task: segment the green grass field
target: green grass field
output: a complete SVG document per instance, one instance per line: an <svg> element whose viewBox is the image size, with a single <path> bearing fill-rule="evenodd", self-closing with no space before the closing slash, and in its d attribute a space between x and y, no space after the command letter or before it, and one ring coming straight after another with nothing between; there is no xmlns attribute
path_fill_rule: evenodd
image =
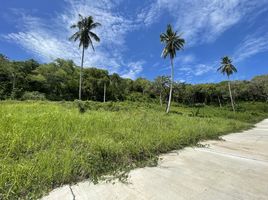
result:
<svg viewBox="0 0 268 200"><path fill-rule="evenodd" d="M262 103L241 103L238 112L234 114L229 108L207 107L201 108L198 114L196 108L173 105L171 114L166 115L164 109L155 104L119 103L108 103L104 104L91 102L86 103L87 111L81 115L74 103L64 102L60 103L46 102L9 102L0 102L0 199L35 199L42 196L55 187L89 178L95 180L103 175L112 174L136 167L153 164L157 159L157 155L173 150L197 144L202 139L214 139L221 135L249 128L256 122L268 117L268 104Z"/></svg>

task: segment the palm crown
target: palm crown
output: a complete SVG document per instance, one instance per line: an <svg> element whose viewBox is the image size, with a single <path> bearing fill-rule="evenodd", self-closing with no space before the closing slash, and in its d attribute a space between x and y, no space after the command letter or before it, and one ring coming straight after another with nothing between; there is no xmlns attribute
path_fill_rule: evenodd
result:
<svg viewBox="0 0 268 200"><path fill-rule="evenodd" d="M181 35L178 35L176 31L174 32L171 25L169 24L167 27L167 28L166 32L161 34L160 37L160 41L163 43L165 43L165 47L162 53L162 55L165 59L168 55L173 59L176 55L176 51L182 49L185 43L185 40L181 38Z"/></svg>
<svg viewBox="0 0 268 200"><path fill-rule="evenodd" d="M102 25L100 23L94 22L93 18L92 16L86 17L85 18L81 15L79 13L79 16L80 20L75 24L70 27L73 28L78 28L79 30L74 34L70 37L70 40L74 40L75 41L79 40L79 47L83 46L86 50L91 44L93 50L95 51L92 40L92 38L99 43L100 39L94 32L91 31L95 28Z"/></svg>
<svg viewBox="0 0 268 200"><path fill-rule="evenodd" d="M218 69L218 71L219 71L224 74L227 74L228 77L234 73L234 72L238 72L237 71L236 67L232 64L232 60L227 56L226 56L222 58L221 65Z"/></svg>

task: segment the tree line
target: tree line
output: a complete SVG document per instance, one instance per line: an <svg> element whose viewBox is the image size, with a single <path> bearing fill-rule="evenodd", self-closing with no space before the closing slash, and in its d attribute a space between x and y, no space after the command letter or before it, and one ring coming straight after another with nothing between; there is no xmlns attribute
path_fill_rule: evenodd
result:
<svg viewBox="0 0 268 200"><path fill-rule="evenodd" d="M82 54L80 70L79 87L79 100L83 99L82 98L82 85L83 75L84 53L87 48L91 46L93 51L96 51L93 44L93 40L100 43L100 39L97 34L92 31L102 25L94 20L92 16L84 17L79 13L79 19L76 24L74 24L69 28L74 28L78 30L68 39L75 42L79 40L79 48L83 47L82 48ZM166 31L160 34L160 41L164 46L163 50L161 55L164 59L168 57L170 58L171 68L171 74L169 82L169 92L168 101L166 109L166 113L169 113L171 105L172 97L173 93L174 77L174 59L176 56L177 51L182 50L185 44L185 40L181 36L183 35L178 33L178 32L173 30L172 26L168 23ZM230 75L237 72L236 67L232 64L232 60L227 56L222 58L221 65L218 70L223 74L228 76L228 86L231 103L233 111L235 112L235 104L234 102L229 79ZM103 98L105 103L106 97L106 84L104 84L104 96ZM160 103L162 106L162 94L160 94Z"/></svg>
<svg viewBox="0 0 268 200"><path fill-rule="evenodd" d="M170 109L171 101L187 104L194 104L198 103L211 104L217 104L221 106L227 102L229 96L233 110L235 112L235 100L240 101L256 100L257 101L268 101L268 80L267 75L255 77L252 81L236 81L232 83L233 92L231 86L230 76L237 71L230 58L226 56L222 58L221 65L218 69L221 73L226 74L228 78L228 85L225 81L217 84L200 84L194 85L183 83L176 83L174 80L174 68L173 61L178 51L183 49L185 41L177 31L174 31L171 25L167 26L166 32L160 34L160 42L164 44L164 48L162 54L162 58L170 57L171 69L171 76L159 76L154 81L150 81L144 78L139 78L135 80L125 79L116 74L109 74L108 71L95 68L84 68L84 51L90 47L95 51L93 41L100 42L100 38L93 30L102 25L94 20L92 16L84 17L79 14L79 21L70 27L77 30L70 38L70 40L79 42L79 48L82 47L82 52L81 67L76 66L72 60L56 59L53 63L41 64L34 60L30 60L22 62L15 61L11 61L4 55L0 54L0 99L45 99L57 101L64 100L74 100L78 97L79 100L110 101L122 101L126 100L135 101L159 101L160 105L166 104L166 112L168 113Z"/></svg>
<svg viewBox="0 0 268 200"><path fill-rule="evenodd" d="M78 98L79 88L80 67L76 66L73 61L69 60L57 59L53 62L49 63L41 64L34 60L20 61L15 61L9 60L5 55L0 55L0 100L13 99L17 100L36 99L45 99L55 101L72 101ZM105 101L153 101L166 106L168 102L171 81L169 76L160 76L151 81L144 78L138 78L135 80L124 78L115 73L111 74L106 70L85 67L83 71L82 94L82 100ZM226 81L218 83L196 84L191 84L174 82L173 87L173 93L172 100L176 102L191 105L198 103L211 104L221 106L230 102L228 85ZM230 87L232 88L233 98L236 102L241 101L268 101L268 74L262 76L258 76L249 81L235 81L231 82Z"/></svg>

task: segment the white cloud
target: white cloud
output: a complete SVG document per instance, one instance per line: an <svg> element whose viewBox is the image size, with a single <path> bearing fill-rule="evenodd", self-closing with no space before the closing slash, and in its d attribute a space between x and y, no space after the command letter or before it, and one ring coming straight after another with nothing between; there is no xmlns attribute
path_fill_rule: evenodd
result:
<svg viewBox="0 0 268 200"><path fill-rule="evenodd" d="M56 58L73 59L79 66L81 57L81 50L78 49L78 44L68 41L68 38L75 32L69 27L77 21L79 12L85 16L90 15L94 16L96 21L100 22L102 26L96 30L102 41L98 44L95 43L96 49L95 53L90 48L86 51L85 60L85 65L90 67L93 66L108 69L111 73L116 72L125 77L134 78L141 73L145 62L140 60L130 60L124 55L127 48L126 43L126 38L129 33L139 28L144 24L148 26L158 22L160 17L164 14L172 17L176 30L183 31L183 36L186 40L186 45L193 45L211 42L218 38L222 33L243 20L250 20L268 9L268 0L262 0L255 1L247 0L156 0L150 0L149 6L144 8L142 12L136 17L131 18L130 15L123 15L121 11L118 11L118 7L124 0L65 0L65 9L53 16L51 15L46 19L42 19L26 14L26 10L14 10L17 14L17 25L20 31L11 33L4 37L10 41L17 43L40 59L45 62L49 62ZM265 35L252 35L246 38L237 49L234 55L235 61L240 61L260 52L267 51L268 35ZM186 76L201 76L214 70L213 65L197 64L197 58L192 54L179 54L175 61L175 66L187 66L178 68L179 72ZM170 67L159 67L159 70L169 70Z"/></svg>
<svg viewBox="0 0 268 200"><path fill-rule="evenodd" d="M180 0L182 1L175 0L154 0L149 7L145 8L142 13L138 16L139 20L144 22L147 26L157 22L159 18L162 14L169 15L173 17L175 28L183 33L183 36L186 40L186 45L193 45L197 43L199 44L213 41L219 37L222 33L241 21L246 19L250 14L251 18L255 15L265 11L268 10L268 4L267 0L259 0L257 1L245 0Z"/></svg>
<svg viewBox="0 0 268 200"><path fill-rule="evenodd" d="M67 40L73 34L75 30L71 30L70 26L78 20L78 13L86 16L90 15L94 16L96 21L100 22L103 25L94 31L100 36L101 40L100 44L94 43L96 47L96 52L94 52L89 48L85 53L85 65L91 67L91 66L103 68L119 73L123 71L126 65L130 75L133 78L139 74L142 70L142 65L137 70L137 65L133 65L133 69L130 67L133 62L124 60L125 40L126 35L137 27L135 23L115 11L114 8L119 4L121 0L100 0L96 1L92 0L65 0L66 5L63 11L50 19L42 19L28 15L23 12L18 17L20 32L10 33L4 37L9 40L17 43L40 59L45 63L57 58L72 59L76 64L80 65L81 53L78 44ZM140 61L134 61L138 63L143 63Z"/></svg>
<svg viewBox="0 0 268 200"><path fill-rule="evenodd" d="M186 83L186 80L182 79L181 79L176 82L182 83Z"/></svg>
<svg viewBox="0 0 268 200"><path fill-rule="evenodd" d="M235 52L233 57L235 62L240 62L256 54L263 52L268 51L268 34L261 34L260 32L256 32L258 33L248 35L242 42L238 47Z"/></svg>
<svg viewBox="0 0 268 200"><path fill-rule="evenodd" d="M137 74L138 74L142 71L143 67L142 67L144 64L144 62L140 61L136 62L133 62L128 64L127 67L127 69L124 73L123 71L122 77L126 78L135 79Z"/></svg>
<svg viewBox="0 0 268 200"><path fill-rule="evenodd" d="M195 68L194 75L196 76L200 76L207 73L212 71L216 69L215 68L211 66L203 64L198 64Z"/></svg>
<svg viewBox="0 0 268 200"><path fill-rule="evenodd" d="M192 54L187 54L185 55L178 55L175 59L175 64L188 64L192 63L196 61L196 57Z"/></svg>
<svg viewBox="0 0 268 200"><path fill-rule="evenodd" d="M179 74L183 75L187 77L197 76L201 76L207 73L215 71L215 67L213 65L197 64L195 65L189 66L178 68Z"/></svg>

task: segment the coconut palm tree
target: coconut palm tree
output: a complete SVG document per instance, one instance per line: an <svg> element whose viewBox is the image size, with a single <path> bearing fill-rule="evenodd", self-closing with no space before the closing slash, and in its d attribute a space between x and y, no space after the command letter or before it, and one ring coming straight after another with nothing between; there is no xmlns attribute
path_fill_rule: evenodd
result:
<svg viewBox="0 0 268 200"><path fill-rule="evenodd" d="M100 39L92 30L99 26L101 26L101 24L97 22L95 22L92 16L84 17L83 16L79 14L79 21L75 24L70 27L73 28L78 28L78 31L71 36L70 39L71 40L75 41L79 40L79 48L82 47L82 55L80 72L79 91L79 100L81 100L82 84L82 75L84 60L84 52L90 45L92 48L94 52L95 50L93 43L93 39L94 40L99 43Z"/></svg>
<svg viewBox="0 0 268 200"><path fill-rule="evenodd" d="M237 72L237 71L236 67L232 64L232 60L227 56L226 56L222 58L221 65L217 70L218 71L219 71L223 74L225 75L226 74L228 78L228 82L229 92L230 97L233 111L235 112L234 102L233 100L231 88L230 79L230 75L231 75L236 72Z"/></svg>
<svg viewBox="0 0 268 200"><path fill-rule="evenodd" d="M178 34L175 30L174 32L173 29L171 25L169 24L165 33L162 33L160 36L160 40L165 46L162 53L162 57L166 58L168 56L170 57L171 65L171 77L170 88L168 104L167 108L166 113L169 113L170 109L172 94L174 78L174 65L173 61L176 56L176 51L181 50L183 47L185 43L185 41L182 37L181 39L181 33L179 36Z"/></svg>

